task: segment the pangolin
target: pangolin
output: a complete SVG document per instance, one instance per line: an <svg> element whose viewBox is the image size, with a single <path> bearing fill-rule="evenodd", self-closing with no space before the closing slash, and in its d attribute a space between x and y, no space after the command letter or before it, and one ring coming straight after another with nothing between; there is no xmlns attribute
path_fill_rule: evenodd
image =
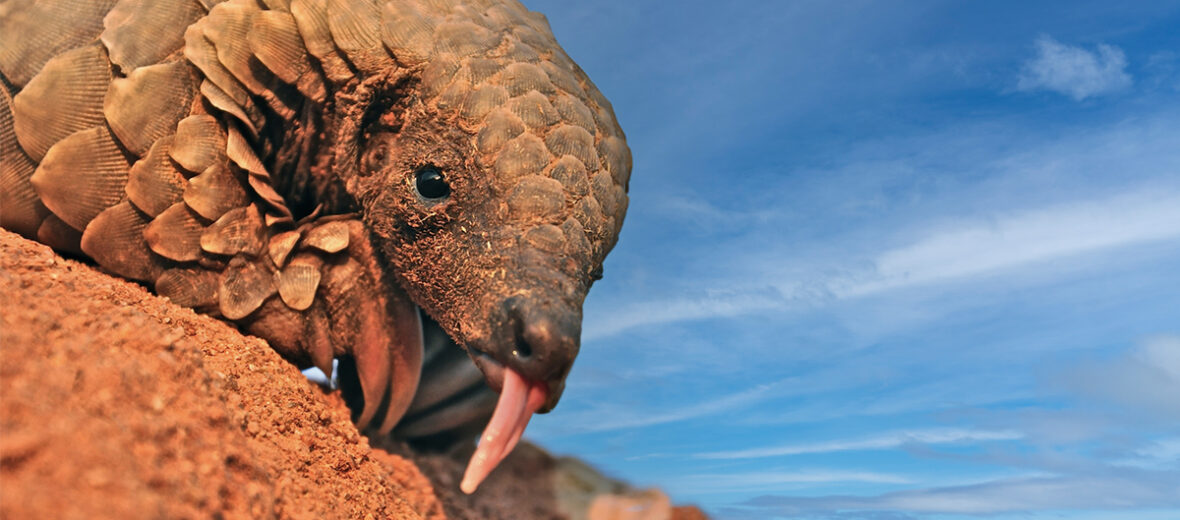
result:
<svg viewBox="0 0 1180 520"><path fill-rule="evenodd" d="M358 428L409 439L465 431L490 417L460 487L470 493L512 449L533 414L555 406L579 346L583 300L615 243L627 208L631 155L610 103L557 43L544 16L508 0L0 0L0 225L64 252L83 255L111 273L144 283L174 302L230 320L300 366L329 370L337 359L342 387L353 390Z"/></svg>

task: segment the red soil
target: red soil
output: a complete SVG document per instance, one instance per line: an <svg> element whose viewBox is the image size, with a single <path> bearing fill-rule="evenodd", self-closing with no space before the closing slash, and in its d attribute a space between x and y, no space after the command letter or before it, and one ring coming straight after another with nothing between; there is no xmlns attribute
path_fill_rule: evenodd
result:
<svg viewBox="0 0 1180 520"><path fill-rule="evenodd" d="M79 518L269 518L321 520L339 518L652 518L705 518L694 508L670 508L661 492L650 490L648 514L618 516L608 508L591 515L586 508L602 493L635 493L616 482L606 489L571 489L564 461L524 443L473 497L457 491L468 447L451 454L415 454L404 445L386 439L378 449L350 423L348 411L336 393L326 393L271 350L263 340L245 336L227 324L174 305L139 286L100 273L87 264L61 258L47 248L0 229L0 467L0 519Z"/></svg>

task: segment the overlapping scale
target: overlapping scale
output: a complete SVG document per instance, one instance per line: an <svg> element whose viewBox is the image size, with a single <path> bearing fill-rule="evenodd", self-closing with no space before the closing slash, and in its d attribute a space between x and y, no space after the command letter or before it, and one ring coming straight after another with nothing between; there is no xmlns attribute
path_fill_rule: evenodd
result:
<svg viewBox="0 0 1180 520"><path fill-rule="evenodd" d="M193 99L197 92L197 84L190 65L182 60L168 63L139 67L124 78L117 78L112 81L103 103L103 111L112 131L126 149L138 156L143 156L157 140L174 132L178 122L189 114Z"/></svg>
<svg viewBox="0 0 1180 520"><path fill-rule="evenodd" d="M277 193L272 184L270 174L260 160L255 154L249 142L234 128L230 127L227 137L226 154L230 160L247 173L247 180L254 193L263 199L269 206L283 220L292 220L292 214L282 196Z"/></svg>
<svg viewBox="0 0 1180 520"><path fill-rule="evenodd" d="M54 2L42 1L17 3L11 2L13 9L0 18L0 69L9 82L18 88L26 85L50 59L68 51L95 41L103 29L103 18L117 0L59 0Z"/></svg>
<svg viewBox="0 0 1180 520"><path fill-rule="evenodd" d="M266 229L261 215L256 205L251 205L246 207L230 209L204 231L200 239L201 248L210 253L224 255L235 255L242 253L252 256L259 256L263 251L266 244Z"/></svg>
<svg viewBox="0 0 1180 520"><path fill-rule="evenodd" d="M308 309L314 301L315 295L320 282L323 262L319 255L312 253L301 253L292 258L290 262L277 273L276 280L280 296L284 303L292 309L302 311Z"/></svg>
<svg viewBox="0 0 1180 520"><path fill-rule="evenodd" d="M312 229L306 233L302 241L303 245L317 249L329 253L334 253L339 252L348 247L350 240L348 225L346 221L331 221L320 225Z"/></svg>
<svg viewBox="0 0 1180 520"><path fill-rule="evenodd" d="M512 217L519 220L536 219L547 219L565 208L566 200L562 184L557 180L539 175L529 175L518 180L508 197L507 202L509 213Z"/></svg>
<svg viewBox="0 0 1180 520"><path fill-rule="evenodd" d="M494 172L503 180L511 180L521 176L542 171L550 162L550 156L544 143L540 138L531 133L524 133L505 144L498 157L494 166Z"/></svg>
<svg viewBox="0 0 1180 520"><path fill-rule="evenodd" d="M597 125L593 113L583 103L572 96L567 94L558 95L553 104L559 116L564 122L585 128L592 136L597 131Z"/></svg>
<svg viewBox="0 0 1180 520"><path fill-rule="evenodd" d="M105 209L119 202L124 196L124 188L127 183L129 164L105 125L75 133L57 143L49 150L31 178L31 182L46 206L74 229L83 230L92 219Z"/></svg>
<svg viewBox="0 0 1180 520"><path fill-rule="evenodd" d="M495 60L479 57L470 57L463 60L463 64L459 74L462 77L472 85L478 85L487 81L501 71L504 67L504 65Z"/></svg>
<svg viewBox="0 0 1180 520"><path fill-rule="evenodd" d="M253 103L246 89L225 66L218 57L218 50L206 36L204 30L208 22L206 17L186 28L185 37L184 56L192 63L203 72L207 79L213 83L248 114L254 112L252 108ZM263 121L255 121L254 124L257 128L262 126Z"/></svg>
<svg viewBox="0 0 1180 520"><path fill-rule="evenodd" d="M195 261L202 258L201 238L206 227L197 214L182 202L177 202L162 212L145 227L144 237L151 250L164 257L178 261Z"/></svg>
<svg viewBox="0 0 1180 520"><path fill-rule="evenodd" d="M262 99L265 103L280 119L289 120L295 117L295 112L285 94L271 72L255 57L248 39L253 25L254 16L261 12L256 4L249 2L228 2L219 5L210 11L208 16L202 19L202 29L206 37L216 50L218 60L249 92ZM265 119L253 120L254 128L263 128Z"/></svg>
<svg viewBox="0 0 1180 520"><path fill-rule="evenodd" d="M336 47L329 27L327 7L325 0L291 0L290 11L293 16L305 46L310 54L319 60L326 76L331 82L344 83L354 77L351 68Z"/></svg>
<svg viewBox="0 0 1180 520"><path fill-rule="evenodd" d="M604 139L599 143L598 151L606 161L606 167L610 171L615 183L624 187L628 187L632 163L632 158L630 150L622 138L615 136L611 136Z"/></svg>
<svg viewBox="0 0 1180 520"><path fill-rule="evenodd" d="M300 239L302 234L298 231L288 231L275 234L271 236L268 242L268 253L273 263L276 267L281 268L286 264L288 257Z"/></svg>
<svg viewBox="0 0 1180 520"><path fill-rule="evenodd" d="M480 122L494 109L504 104L509 98L508 92L502 87L495 85L482 85L468 94L461 107L461 115L470 122Z"/></svg>
<svg viewBox="0 0 1180 520"><path fill-rule="evenodd" d="M579 198L588 194L590 189L589 177L584 163L570 155L565 155L552 164L545 175L560 182L568 193L575 198Z"/></svg>
<svg viewBox="0 0 1180 520"><path fill-rule="evenodd" d="M246 37L251 50L258 59L280 79L294 86L306 97L318 103L323 102L326 94L325 87L319 74L312 67L311 59L301 38L294 18L290 13L274 11L263 11L254 16L252 29Z"/></svg>
<svg viewBox="0 0 1180 520"><path fill-rule="evenodd" d="M497 152L508 142L525 132L526 128L518 116L503 108L499 108L490 112L484 120L476 138L476 144L479 151L485 154L491 154Z"/></svg>
<svg viewBox="0 0 1180 520"><path fill-rule="evenodd" d="M109 51L110 60L121 68L123 72L129 74L139 67L158 63L181 47L185 28L197 20L206 11L197 0L120 0L103 20L105 29L100 36Z"/></svg>
<svg viewBox="0 0 1180 520"><path fill-rule="evenodd" d="M579 81L568 68L563 68L551 61L545 61L539 64L539 65L546 73L550 81L559 89L575 97L580 98L584 96L584 91Z"/></svg>
<svg viewBox="0 0 1180 520"><path fill-rule="evenodd" d="M155 217L172 205L181 201L187 181L168 155L173 141L173 136L167 136L156 141L151 147L146 155L131 166L128 181L125 189L129 199L139 209L151 217Z"/></svg>
<svg viewBox="0 0 1180 520"><path fill-rule="evenodd" d="M250 92L256 95L261 95L269 92L267 80L270 73L261 66L252 53L247 37L253 24L253 16L260 11L254 3L238 2L227 2L214 7L200 23L204 36L215 48L218 61Z"/></svg>
<svg viewBox="0 0 1180 520"><path fill-rule="evenodd" d="M359 70L376 71L392 68L394 64L393 59L386 53L381 41L380 34L381 17L379 5L373 0L327 0L328 12L328 26L336 45Z"/></svg>
<svg viewBox="0 0 1180 520"><path fill-rule="evenodd" d="M92 44L59 55L48 61L43 69L13 99L14 128L21 145L34 161L41 161L51 146L75 132L104 124L103 100L111 80L110 68L101 45Z"/></svg>
<svg viewBox="0 0 1180 520"><path fill-rule="evenodd" d="M239 178L231 170L225 162L218 162L208 167L205 171L191 179L183 194L183 201L197 213L206 219L215 221L228 211L232 209L242 207L249 203L249 195Z"/></svg>
<svg viewBox="0 0 1180 520"><path fill-rule="evenodd" d="M452 56L438 56L423 66L419 78L419 87L421 94L427 98L433 98L442 93L455 78L460 68L458 60Z"/></svg>
<svg viewBox="0 0 1180 520"><path fill-rule="evenodd" d="M143 281L153 281L164 269L163 261L152 253L144 237L144 230L148 223L147 217L137 210L126 200L105 210L92 220L86 228L81 238L81 249L105 269L126 278Z"/></svg>
<svg viewBox="0 0 1180 520"><path fill-rule="evenodd" d="M569 217L562 223L561 227L565 240L565 255L580 265L587 266L591 265L590 259L593 252L591 244L583 228L582 224L573 217Z"/></svg>
<svg viewBox="0 0 1180 520"><path fill-rule="evenodd" d="M417 65L430 59L434 53L434 34L436 23L432 18L425 16L410 2L384 2L381 11L381 38L398 62L408 65Z"/></svg>
<svg viewBox="0 0 1180 520"><path fill-rule="evenodd" d="M245 318L259 308L265 300L276 293L273 273L261 262L247 260L241 257L235 257L222 275L218 290L219 309L226 318L233 320Z"/></svg>
<svg viewBox="0 0 1180 520"><path fill-rule="evenodd" d="M589 170L596 170L599 166L598 152L595 148L594 137L582 127L570 125L561 125L546 135L545 140L548 149L554 156L561 157L567 155L574 157L584 164Z"/></svg>
<svg viewBox="0 0 1180 520"><path fill-rule="evenodd" d="M207 79L201 82L199 90L205 101L217 108L237 118L246 128L251 135L257 136L259 132L257 125L266 119L256 105L252 104L241 106L229 95Z"/></svg>
<svg viewBox="0 0 1180 520"><path fill-rule="evenodd" d="M436 25L434 33L434 44L436 53L445 53L457 56L471 56L484 55L491 49L499 44L500 38L498 34L485 28L468 21L447 21Z"/></svg>
<svg viewBox="0 0 1180 520"><path fill-rule="evenodd" d="M219 273L197 267L167 269L155 281L155 289L157 294L169 298L175 304L187 307L201 309L212 307L217 304L217 293L219 282Z"/></svg>
<svg viewBox="0 0 1180 520"><path fill-rule="evenodd" d="M214 117L204 114L198 114L187 117L178 123L173 143L169 150L170 157L186 170L194 174L203 172L215 163L221 162L225 159L226 137L222 130L219 122Z"/></svg>
<svg viewBox="0 0 1180 520"><path fill-rule="evenodd" d="M602 210L606 215L611 216L615 215L619 201L617 200L615 188L616 186L610 172L606 171L600 171L591 178L591 186L594 197L601 205Z"/></svg>
<svg viewBox="0 0 1180 520"><path fill-rule="evenodd" d="M542 251L558 254L564 252L565 242L565 237L561 228L551 224L544 224L532 227L525 233L524 238L525 242Z"/></svg>
<svg viewBox="0 0 1180 520"><path fill-rule="evenodd" d="M20 146L15 134L11 109L11 98L6 87L0 83L0 225L8 229L30 238L35 238L43 220L51 213L41 202L29 179L35 170L36 165Z"/></svg>
<svg viewBox="0 0 1180 520"><path fill-rule="evenodd" d="M497 79L497 83L504 86L512 96L518 96L534 90L547 95L553 94L555 89L546 72L539 66L529 63L514 63L505 67Z"/></svg>
<svg viewBox="0 0 1180 520"><path fill-rule="evenodd" d="M546 96L536 91L531 91L523 95L512 98L507 104L507 108L521 118L529 128L537 130L545 128L558 122L558 115Z"/></svg>

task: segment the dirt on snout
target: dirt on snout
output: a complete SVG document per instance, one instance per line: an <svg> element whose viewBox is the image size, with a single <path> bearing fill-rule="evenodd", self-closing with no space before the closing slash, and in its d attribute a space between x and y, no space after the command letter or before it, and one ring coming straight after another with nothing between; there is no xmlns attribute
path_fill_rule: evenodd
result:
<svg viewBox="0 0 1180 520"><path fill-rule="evenodd" d="M378 449L356 430L340 397L313 384L262 340L244 335L221 321L181 308L135 284L104 275L85 263L62 258L46 247L0 229L0 469L0 519L208 519L378 519L505 518L637 519L702 518L694 508L671 508L665 495L655 490L635 491L569 459L556 459L535 446L523 444L472 498L461 494L457 487L469 447L442 454L420 454L397 442L384 440Z"/></svg>

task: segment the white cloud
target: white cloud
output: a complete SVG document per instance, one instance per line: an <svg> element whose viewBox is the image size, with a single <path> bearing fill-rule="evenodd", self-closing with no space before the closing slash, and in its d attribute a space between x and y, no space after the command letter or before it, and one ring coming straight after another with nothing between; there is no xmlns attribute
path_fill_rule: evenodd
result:
<svg viewBox="0 0 1180 520"><path fill-rule="evenodd" d="M1180 437L1174 437L1153 442L1147 447L1137 450L1136 454L1142 457L1176 463L1180 463Z"/></svg>
<svg viewBox="0 0 1180 520"><path fill-rule="evenodd" d="M752 500L746 504L763 509L767 516L778 514L800 516L810 513L856 510L865 511L900 511L916 513L984 514L1089 508L1104 509L1130 509L1180 506L1180 493L1175 492L1180 482L1176 473L1149 472L1130 470L1117 474L1089 476L1011 478L964 486L951 486L902 491L875 496L785 497L767 496Z"/></svg>
<svg viewBox="0 0 1180 520"><path fill-rule="evenodd" d="M775 395L774 390L784 383L779 382L758 385L744 390L670 410L656 412L639 410L631 403L593 407L579 412L562 414L558 423L539 422L534 430L555 434L566 432L575 432L579 434L643 427L682 421L739 409Z"/></svg>
<svg viewBox="0 0 1180 520"><path fill-rule="evenodd" d="M764 291L760 294L744 293L711 294L693 298L659 301L639 302L628 304L621 308L615 308L605 315L587 313L583 336L583 342L610 336L631 328L665 323L703 319L736 316L782 306L785 301L776 293Z"/></svg>
<svg viewBox="0 0 1180 520"><path fill-rule="evenodd" d="M1047 90L1067 95L1078 101L1094 96L1113 93L1128 88L1132 82L1132 78L1126 71L1127 62L1124 53L1117 47L1100 43L1093 53L1080 47L1065 45L1047 36L1043 36L1036 41L1037 55L1026 63L1016 87L1024 91Z"/></svg>
<svg viewBox="0 0 1180 520"><path fill-rule="evenodd" d="M675 489L679 493L703 494L714 493L725 493L736 490L749 491L781 489L785 486L816 484L844 483L899 484L910 484L914 481L906 476L889 473L851 470L807 469L792 471L758 471L731 473L692 474L668 479L662 484Z"/></svg>
<svg viewBox="0 0 1180 520"><path fill-rule="evenodd" d="M744 291L719 292L693 297L631 303L587 311L584 338L585 342L615 335L628 329L677 322L744 315L770 310L783 310L823 304L831 300L865 297L891 290L958 281L1092 253L1180 237L1180 191L1160 190L1137 190L1101 199L1082 201L966 220L931 232L904 246L879 252L869 261L873 267L848 274L823 276L816 272L816 281L801 285L791 281L775 282L773 273L758 273L768 284L779 283L779 289L768 287ZM947 221L948 217L931 216L930 221Z"/></svg>
<svg viewBox="0 0 1180 520"><path fill-rule="evenodd" d="M876 259L876 277L865 281L844 284L833 288L835 295L846 297L861 296L889 289L968 277L1093 251L1180 236L1180 228L1174 224L1180 221L1180 193L1132 193L1101 200L1083 202L994 217L988 223L970 223L935 233L907 246L883 252Z"/></svg>
<svg viewBox="0 0 1180 520"><path fill-rule="evenodd" d="M830 441L818 443L792 444L771 447L697 454L696 458L709 459L741 459L835 452L892 449L911 444L943 444L1014 440L1024 437L1021 433L1009 430L991 431L982 431L959 429L927 429L911 431L894 432L864 439Z"/></svg>
<svg viewBox="0 0 1180 520"><path fill-rule="evenodd" d="M1180 419L1180 372L1180 337L1164 336L1150 340L1121 358L1077 367L1065 376L1068 384L1082 394L1149 412L1154 416Z"/></svg>

